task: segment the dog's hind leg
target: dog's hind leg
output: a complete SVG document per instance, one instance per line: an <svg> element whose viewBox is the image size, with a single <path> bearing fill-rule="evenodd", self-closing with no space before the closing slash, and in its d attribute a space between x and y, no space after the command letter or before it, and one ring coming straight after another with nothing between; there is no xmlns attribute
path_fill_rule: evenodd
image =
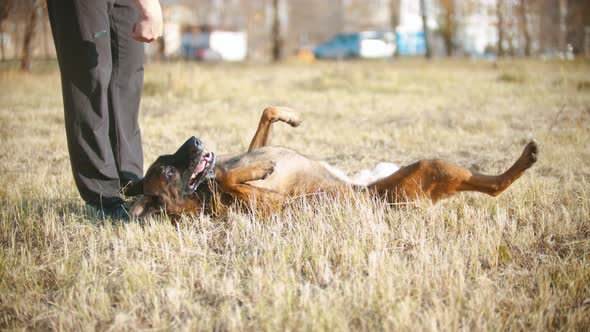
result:
<svg viewBox="0 0 590 332"><path fill-rule="evenodd" d="M494 176L475 174L467 169L442 160L423 160L402 168L395 173L387 177L368 185L368 189L385 198L390 202L400 202L422 198L429 198L434 202L462 191L475 191L497 196L521 176L529 168L537 161L538 145L532 140L525 148L519 159L505 172L500 175Z"/></svg>
<svg viewBox="0 0 590 332"><path fill-rule="evenodd" d="M523 175L525 171L533 165L537 161L539 150L537 143L535 141L531 141L526 146L518 160L506 171L500 175L496 176L491 176L476 174L472 175L472 177L462 183L459 189L461 191L479 191L493 196L497 196Z"/></svg>
<svg viewBox="0 0 590 332"><path fill-rule="evenodd" d="M287 123L293 127L297 127L301 122L299 115L297 112L290 108L272 106L274 107L268 107L264 110L259 122L259 125L255 134L251 141L248 152L267 145L269 144L271 128L273 123L279 121Z"/></svg>

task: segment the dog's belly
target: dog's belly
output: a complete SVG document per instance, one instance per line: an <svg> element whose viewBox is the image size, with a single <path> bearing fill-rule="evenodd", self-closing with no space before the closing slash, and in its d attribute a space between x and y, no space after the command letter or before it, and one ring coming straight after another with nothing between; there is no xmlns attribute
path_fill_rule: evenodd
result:
<svg viewBox="0 0 590 332"><path fill-rule="evenodd" d="M255 150L232 158L223 162L222 166L228 170L256 163L269 162L274 162L274 171L265 179L247 182L253 186L272 190L289 195L296 195L313 193L326 190L332 187L343 185L353 184L343 173L334 172L334 169L324 163L309 158L287 148L271 146L267 146Z"/></svg>

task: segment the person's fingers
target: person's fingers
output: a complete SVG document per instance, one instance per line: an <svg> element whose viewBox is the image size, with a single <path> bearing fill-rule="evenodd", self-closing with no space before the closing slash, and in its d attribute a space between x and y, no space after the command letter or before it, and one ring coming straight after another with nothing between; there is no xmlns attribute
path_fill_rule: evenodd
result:
<svg viewBox="0 0 590 332"><path fill-rule="evenodd" d="M159 37L157 33L154 33L154 29L153 29L148 25L147 25L140 23L136 23L133 28L132 34L132 38L133 38L138 41L143 42L149 43L154 41L155 40Z"/></svg>
<svg viewBox="0 0 590 332"><path fill-rule="evenodd" d="M146 42L148 41L145 37L138 33L133 33L132 38L138 41L142 42Z"/></svg>

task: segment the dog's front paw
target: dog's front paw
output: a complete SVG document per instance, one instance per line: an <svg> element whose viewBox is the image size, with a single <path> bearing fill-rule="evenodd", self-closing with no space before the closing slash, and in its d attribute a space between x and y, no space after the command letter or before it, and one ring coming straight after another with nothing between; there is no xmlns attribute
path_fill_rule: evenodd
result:
<svg viewBox="0 0 590 332"><path fill-rule="evenodd" d="M289 124L289 125L293 127L297 127L301 124L302 120L300 118L299 114L294 111L290 112L285 119L285 122Z"/></svg>
<svg viewBox="0 0 590 332"><path fill-rule="evenodd" d="M281 121L286 123L293 127L296 127L300 125L302 121L298 112L288 107L272 106L265 109L263 113L263 117L264 117L271 122Z"/></svg>

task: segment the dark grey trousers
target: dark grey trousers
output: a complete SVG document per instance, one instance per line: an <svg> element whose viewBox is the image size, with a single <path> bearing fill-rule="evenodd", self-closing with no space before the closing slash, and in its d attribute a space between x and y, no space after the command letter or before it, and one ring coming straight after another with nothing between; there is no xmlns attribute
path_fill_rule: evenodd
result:
<svg viewBox="0 0 590 332"><path fill-rule="evenodd" d="M143 172L143 157L138 115L143 82L144 45L132 39L131 35L137 13L132 0L47 0L48 11L60 68L67 140L73 174L78 189L83 199L89 204L108 207L122 202L119 192L122 186L141 177Z"/></svg>

